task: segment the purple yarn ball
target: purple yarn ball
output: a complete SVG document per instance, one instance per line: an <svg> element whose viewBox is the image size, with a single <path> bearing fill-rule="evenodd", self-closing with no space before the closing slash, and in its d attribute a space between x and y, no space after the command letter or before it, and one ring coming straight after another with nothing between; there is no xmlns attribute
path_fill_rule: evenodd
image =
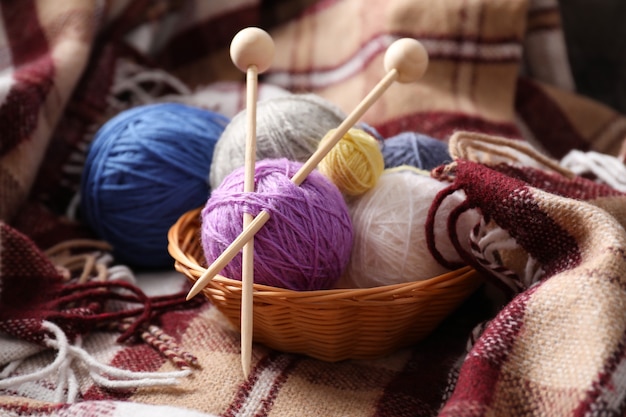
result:
<svg viewBox="0 0 626 417"><path fill-rule="evenodd" d="M333 288L349 262L353 238L353 230L348 208L337 187L319 172L314 170L298 187L289 180L303 164L282 158L257 161L255 169L255 193L243 193L244 168L237 169L225 178L218 188L213 190L202 212L201 241L208 266L231 244L243 229L243 213L247 212L255 216L263 210L270 212L270 218L254 239L254 282L271 286L296 290L316 290ZM232 279L241 280L242 256L240 252L219 274Z"/></svg>

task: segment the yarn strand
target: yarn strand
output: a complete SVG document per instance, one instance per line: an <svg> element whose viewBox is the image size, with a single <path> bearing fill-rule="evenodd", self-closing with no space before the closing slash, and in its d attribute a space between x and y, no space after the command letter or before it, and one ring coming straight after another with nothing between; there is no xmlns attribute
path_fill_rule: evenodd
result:
<svg viewBox="0 0 626 417"><path fill-rule="evenodd" d="M55 400L59 402L75 402L79 394L77 377L71 366L77 360L87 368L90 376L98 385L108 388L135 388L143 386L153 386L174 385L178 383L180 378L190 375L191 371L187 370L167 372L138 372L126 370L100 363L80 346L80 338L78 338L75 345L71 345L65 333L55 324L45 320L41 326L53 336L46 338L45 342L48 347L56 350L56 357L52 362L37 371L23 375L7 376L0 381L0 388L13 388L17 385L49 378L56 374ZM17 366L11 365L11 372L17 371ZM67 392L64 399L63 392Z"/></svg>
<svg viewBox="0 0 626 417"><path fill-rule="evenodd" d="M435 233L435 220L437 212L445 199L459 189L456 185L452 184L442 190L435 196L429 209L425 224L426 238L426 244L433 258L441 265L449 269L454 269L458 267L459 264L446 260L436 246Z"/></svg>

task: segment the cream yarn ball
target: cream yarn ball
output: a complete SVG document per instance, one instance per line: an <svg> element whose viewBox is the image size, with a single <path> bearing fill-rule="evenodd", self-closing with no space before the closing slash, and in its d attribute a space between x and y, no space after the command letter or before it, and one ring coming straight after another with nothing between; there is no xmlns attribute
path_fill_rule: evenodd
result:
<svg viewBox="0 0 626 417"><path fill-rule="evenodd" d="M425 224L431 204L437 193L449 185L430 177L428 173L408 166L384 170L376 186L349 204L354 231L354 240L350 261L345 274L340 280L339 287L346 288L365 288L424 280L450 271L434 259L427 246ZM465 199L462 191L458 191L447 197L437 212L435 220L435 235L436 247L447 260L461 261L447 234L447 219L451 211ZM460 217L457 232L461 236L469 236L470 229L480 220L476 211L468 211Z"/></svg>

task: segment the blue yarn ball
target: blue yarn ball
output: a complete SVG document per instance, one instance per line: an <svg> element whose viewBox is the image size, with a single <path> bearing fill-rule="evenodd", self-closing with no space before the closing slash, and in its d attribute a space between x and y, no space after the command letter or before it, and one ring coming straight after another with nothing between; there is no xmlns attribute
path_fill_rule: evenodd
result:
<svg viewBox="0 0 626 417"><path fill-rule="evenodd" d="M390 137L383 142L382 152L385 163L385 168L391 168L403 165L407 165L426 170L430 170L442 164L452 162L447 143L419 133L413 132L404 132L394 136Z"/></svg>
<svg viewBox="0 0 626 417"><path fill-rule="evenodd" d="M385 138L379 133L377 129L370 125L364 122L360 122L355 125L355 128L361 129L369 134L373 137L379 142L383 142Z"/></svg>
<svg viewBox="0 0 626 417"><path fill-rule="evenodd" d="M204 204L210 192L208 178L215 144L229 121L224 115L177 103L162 103L136 107L120 113L102 126L97 132L88 152L81 182L81 216L100 238L111 243L116 260L138 267L157 268L172 266L173 262L167 251L168 242L167 235L169 229L183 213Z"/></svg>

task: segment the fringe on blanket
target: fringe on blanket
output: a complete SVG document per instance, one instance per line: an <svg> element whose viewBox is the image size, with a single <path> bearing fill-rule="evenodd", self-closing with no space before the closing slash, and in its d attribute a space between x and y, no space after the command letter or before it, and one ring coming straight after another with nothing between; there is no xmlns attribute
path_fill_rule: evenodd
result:
<svg viewBox="0 0 626 417"><path fill-rule="evenodd" d="M169 372L137 372L118 368L99 362L82 347L82 337L78 336L72 344L63 330L57 325L48 321L43 321L41 327L52 335L45 338L44 342L46 347L56 351L56 358L46 366L30 373L22 374L16 372L24 359L19 359L7 364L0 374L0 389L18 389L19 385L37 382L52 377L56 383L54 401L71 403L76 401L79 397L79 383L75 368L80 367L84 368L95 383L104 388L113 389L122 389L157 386L174 385L178 383L178 379L190 375L192 369L187 369Z"/></svg>
<svg viewBox="0 0 626 417"><path fill-rule="evenodd" d="M179 346L174 338L152 323L162 312L183 307L185 292L162 296L148 297L137 287L134 273L125 265L114 265L109 245L103 242L83 239L63 242L40 254L31 247L33 256L42 255L31 261L35 263L49 260L61 279L49 276L47 281L28 285L22 272L4 271L2 278L8 295L2 294L4 302L0 301L0 328L8 336L13 336L12 343L25 349L13 349L14 354L1 358L0 390L21 391L47 380L54 388L54 402L75 402L80 396L79 375L87 376L98 386L108 389L124 389L177 384L179 379L187 376L199 365L196 357ZM122 343L129 340L143 341L173 363L179 369L171 372L140 372L119 368L100 362L83 347L83 336L98 330L119 332L118 342ZM27 298L17 288L13 297L15 304L24 307L17 318L13 314L7 296L11 298L12 277L20 281L20 288L29 287L34 296ZM24 363L32 357L50 351L54 352L54 358L48 363L32 372ZM20 245L29 245L13 230L0 243L5 250L8 246L10 252ZM192 305L185 303L186 309ZM21 296L24 302L17 301Z"/></svg>

